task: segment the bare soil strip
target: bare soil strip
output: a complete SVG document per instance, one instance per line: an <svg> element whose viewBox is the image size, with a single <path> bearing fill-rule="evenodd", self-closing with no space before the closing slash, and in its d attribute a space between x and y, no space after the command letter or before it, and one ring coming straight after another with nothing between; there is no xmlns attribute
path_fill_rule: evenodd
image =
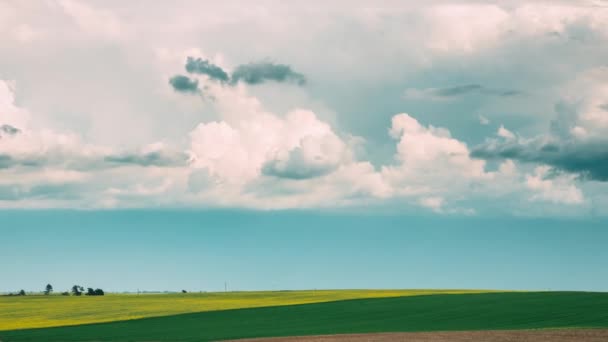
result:
<svg viewBox="0 0 608 342"><path fill-rule="evenodd" d="M246 339L234 340L240 342L337 342L383 342L392 341L415 342L476 342L480 341L485 342L604 342L608 341L608 330L604 329L564 329L560 330L492 331L439 332L405 333L351 334L353 335L334 335L293 337Z"/></svg>

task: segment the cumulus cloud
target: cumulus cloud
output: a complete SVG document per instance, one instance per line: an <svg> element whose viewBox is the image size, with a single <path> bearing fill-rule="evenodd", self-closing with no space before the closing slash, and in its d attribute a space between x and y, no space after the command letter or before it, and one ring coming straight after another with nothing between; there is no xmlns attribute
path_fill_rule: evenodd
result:
<svg viewBox="0 0 608 342"><path fill-rule="evenodd" d="M526 178L526 184L528 188L536 191L537 193L531 197L531 200L544 200L556 203L573 204L580 204L584 200L582 192L573 184L574 180L574 176L570 175L550 175L550 167L542 166L536 168L533 175L528 175Z"/></svg>
<svg viewBox="0 0 608 342"><path fill-rule="evenodd" d="M220 81L225 82L229 82L229 76L223 69L218 66L211 63L210 61L199 58L188 57L186 63L185 68L187 72L192 73L206 75L211 79Z"/></svg>
<svg viewBox="0 0 608 342"><path fill-rule="evenodd" d="M317 177L324 175L333 171L344 161L348 158L346 150L346 145L334 134L329 131L326 135L306 136L301 139L299 146L289 151L285 149L279 151L269 160L262 166L262 173L269 176L293 179L305 179Z"/></svg>
<svg viewBox="0 0 608 342"><path fill-rule="evenodd" d="M7 169L15 167L21 167L38 168L50 165L77 166L98 150L94 147L84 144L77 135L69 133L65 134L55 132L48 129L41 129L35 130L31 128L31 119L28 111L15 105L15 88L14 84L0 81L0 123L2 123L0 130L0 168Z"/></svg>
<svg viewBox="0 0 608 342"><path fill-rule="evenodd" d="M2 131L6 134L15 130L20 130L26 127L30 119L29 113L25 110L15 105L15 82L0 80L0 124L3 128Z"/></svg>
<svg viewBox="0 0 608 342"><path fill-rule="evenodd" d="M301 109L294 109L282 115L267 111L258 99L248 94L246 86L224 87L220 85L211 85L209 90L216 100L212 104L222 116L220 121L201 123L190 133L192 162L189 166L194 170L188 180L189 191L196 195L196 201L210 201L220 205L237 205L259 208L287 208L350 205L389 196L391 191L380 175L370 163L355 160L352 145L336 134L331 126L318 118L313 111Z"/></svg>
<svg viewBox="0 0 608 342"><path fill-rule="evenodd" d="M408 114L402 113L393 117L390 132L391 136L398 140L394 165L383 166L381 170L382 177L391 188L391 196L414 202L435 212L447 214L475 214L476 210L463 203L476 199L482 201L489 198L503 198L512 196L528 198L534 201L559 204L581 204L582 192L569 184L572 179L568 176L560 176L550 180L546 179L545 174L541 175L537 174L526 177L518 170L514 162L508 159L501 163L496 171L487 171L485 161L473 158L467 144L453 137L447 129L430 125L426 126ZM572 196L570 200L556 200L556 196L568 191Z"/></svg>
<svg viewBox="0 0 608 342"><path fill-rule="evenodd" d="M246 182L263 174L281 178L309 178L321 176L337 168L340 163L346 159L346 144L336 135L328 124L319 120L313 112L305 110L293 110L283 118L264 110L256 99L249 96L241 89L215 87L216 106L224 109L225 121L202 123L190 134L191 140L192 163L194 167L208 169L210 174L234 182Z"/></svg>
<svg viewBox="0 0 608 342"><path fill-rule="evenodd" d="M495 181L496 174L485 172L485 161L472 159L469 154L469 149L465 143L454 138L447 129L430 125L425 127L409 114L401 113L393 117L391 128L389 132L392 137L397 140L397 151L395 155L395 164L382 167L381 172L382 178L392 187L394 196L410 199L423 206L438 212L468 212L470 208L459 208L455 202L459 202L458 195L469 190L473 187L479 187L488 182Z"/></svg>
<svg viewBox="0 0 608 342"><path fill-rule="evenodd" d="M175 75L169 79L169 83L175 91L179 92L190 93L195 93L199 91L198 84L198 80L192 79L186 76L182 75Z"/></svg>
<svg viewBox="0 0 608 342"><path fill-rule="evenodd" d="M515 138L514 134L505 130L499 130L499 136L506 139L489 139L482 144L475 147L472 152L473 157L484 159L512 159L524 162L549 165L557 169L578 174L591 179L601 181L608 181L608 134L608 113L597 107L608 99L608 68L601 68L583 73L571 86L565 88L565 99L556 106L557 118L553 121L550 132L528 139L519 137Z"/></svg>
<svg viewBox="0 0 608 342"><path fill-rule="evenodd" d="M515 137L514 133L513 133L507 129L502 125L498 128L497 135L506 139L514 139Z"/></svg>
<svg viewBox="0 0 608 342"><path fill-rule="evenodd" d="M549 137L538 137L529 140L521 139L504 141L496 140L491 140L481 145L475 147L472 151L472 156L484 159L512 159L530 163L545 164L567 172L577 173L594 180L603 181L608 181L608 153L606 141L593 141L583 142L573 139L569 139L565 141L553 139Z"/></svg>
<svg viewBox="0 0 608 342"><path fill-rule="evenodd" d="M484 161L470 158L467 145L452 136L448 129L422 124L406 113L394 115L389 133L397 142L394 164L377 168L369 162L356 160L352 141L341 137L333 128L310 110L294 109L282 115L271 112L241 84L230 88L218 83L209 85L209 92L217 100L210 104L220 115L219 120L200 123L190 134L190 148L186 151L159 143L151 144L139 149L119 151L106 147L87 144L76 135L28 129L2 138L0 145L0 207L21 201L33 201L42 206L69 205L76 202L93 207L107 207L187 204L275 209L328 206L335 207L367 204L389 199L403 200L413 206L421 206L442 214L471 214L476 211L467 205L460 205L463 193L483 197L490 193L497 197L502 192L512 192L525 186L532 201L562 204L579 204L585 201L582 192L572 184L573 179L566 175L555 176L542 170L522 178L512 161L503 162L495 173L486 171ZM6 101L14 107L14 100Z"/></svg>
<svg viewBox="0 0 608 342"><path fill-rule="evenodd" d="M20 122L24 129L20 129L8 124L0 125L0 169L25 168L25 172L50 168L59 168L63 170L74 170L91 172L95 170L125 166L139 166L144 167L151 166L174 167L187 165L189 157L186 152L179 151L169 148L162 143L152 144L135 151L121 152L116 152L113 148L87 143L78 135L72 132L62 133L47 129L35 129L30 127L30 117L29 112L16 106L14 102L14 89L6 87L6 83L0 82L0 121ZM1 89L8 90L2 93Z"/></svg>
<svg viewBox="0 0 608 342"><path fill-rule="evenodd" d="M290 66L283 64L277 64L270 62L252 62L252 63L240 65L236 67L232 74L232 83L242 82L254 85L263 83L268 81L283 82L291 82L299 85L303 85L307 82L305 76L293 70Z"/></svg>
<svg viewBox="0 0 608 342"><path fill-rule="evenodd" d="M466 144L452 137L447 129L430 125L426 127L420 124L416 119L405 113L393 116L390 132L391 136L398 140L395 158L400 164L396 166L386 167L383 171L386 176L395 180L413 178L417 179L437 176L437 180L450 181L457 175L468 177L485 177L485 162L470 158L468 148ZM434 186L433 182L429 178L429 182L424 182L423 187Z"/></svg>

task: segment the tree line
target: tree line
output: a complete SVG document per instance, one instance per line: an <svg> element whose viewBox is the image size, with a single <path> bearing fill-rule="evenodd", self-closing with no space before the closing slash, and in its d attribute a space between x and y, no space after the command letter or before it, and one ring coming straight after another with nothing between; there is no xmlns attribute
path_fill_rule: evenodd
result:
<svg viewBox="0 0 608 342"><path fill-rule="evenodd" d="M90 287L86 289L82 286L78 285L73 285L69 291L61 292L61 295L66 296L72 295L75 296L79 296L83 295L90 296L104 296L105 292L99 288L95 289ZM47 284L44 289L43 294L46 295L51 295L54 290L52 284ZM15 294L11 293L7 294L10 296L26 296L26 292L22 289Z"/></svg>
<svg viewBox="0 0 608 342"><path fill-rule="evenodd" d="M98 288L96 289L91 288L87 288L86 293L84 287L78 285L74 285L71 289L71 293L76 296L80 296L83 294L89 296L101 296L105 295L104 291L103 290ZM62 295L70 295L68 294L62 293Z"/></svg>

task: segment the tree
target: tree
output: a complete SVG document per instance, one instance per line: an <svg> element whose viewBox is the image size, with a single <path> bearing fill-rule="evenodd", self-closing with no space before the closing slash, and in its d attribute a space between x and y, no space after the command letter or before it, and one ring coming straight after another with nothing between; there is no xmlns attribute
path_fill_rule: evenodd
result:
<svg viewBox="0 0 608 342"><path fill-rule="evenodd" d="M25 296L26 294L24 290L22 289L21 289L18 294L20 296Z"/></svg>
<svg viewBox="0 0 608 342"><path fill-rule="evenodd" d="M80 296L84 290L84 288L83 287L78 285L74 285L71 290L73 295L78 296Z"/></svg>
<svg viewBox="0 0 608 342"><path fill-rule="evenodd" d="M53 288L51 284L47 284L44 292L45 295L48 295L53 292Z"/></svg>
<svg viewBox="0 0 608 342"><path fill-rule="evenodd" d="M185 294L186 293L188 292L185 290L180 291Z"/></svg>
<svg viewBox="0 0 608 342"><path fill-rule="evenodd" d="M91 288L87 288L87 292L86 295L89 296L104 296L105 294L103 290L98 288L96 289Z"/></svg>
<svg viewBox="0 0 608 342"><path fill-rule="evenodd" d="M65 291L67 292L62 292L61 295L64 296L69 296L69 292Z"/></svg>

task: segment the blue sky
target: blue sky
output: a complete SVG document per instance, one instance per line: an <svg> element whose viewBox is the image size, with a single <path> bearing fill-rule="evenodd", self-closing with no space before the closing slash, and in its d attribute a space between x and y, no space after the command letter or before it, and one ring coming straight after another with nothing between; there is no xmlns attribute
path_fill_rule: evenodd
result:
<svg viewBox="0 0 608 342"><path fill-rule="evenodd" d="M222 291L225 280L232 290L262 290L336 288L468 288L554 290L608 290L608 276L605 270L608 254L605 243L608 238L605 222L594 220L571 220L499 218L460 218L362 215L293 211L279 212L229 211L137 211L24 211L0 212L2 238L0 242L0 291L41 290L49 281L59 291L78 284L115 291L159 290Z"/></svg>

